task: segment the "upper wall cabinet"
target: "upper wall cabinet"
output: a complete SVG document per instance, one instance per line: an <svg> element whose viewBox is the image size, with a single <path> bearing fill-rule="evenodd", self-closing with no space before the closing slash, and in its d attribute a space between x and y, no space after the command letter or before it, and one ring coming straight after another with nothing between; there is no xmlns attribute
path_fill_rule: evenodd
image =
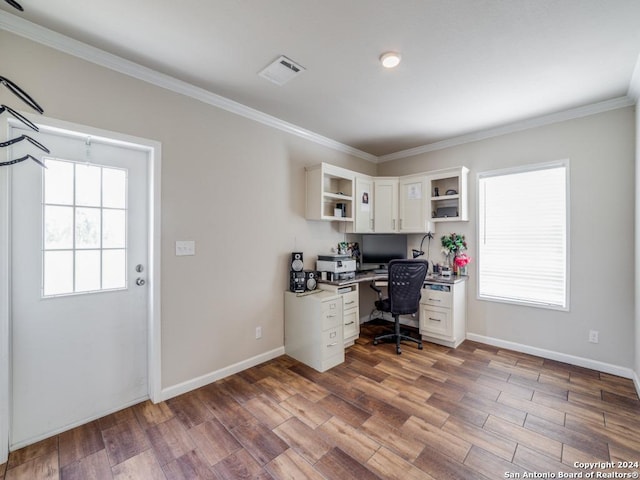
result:
<svg viewBox="0 0 640 480"><path fill-rule="evenodd" d="M312 220L323 220L353 222L354 186L355 172L325 163L321 164L306 168L306 203L305 218Z"/></svg>
<svg viewBox="0 0 640 480"><path fill-rule="evenodd" d="M431 220L435 222L454 221L468 221L468 174L469 170L465 167L458 167L451 169L437 171L429 173L427 179L430 191L430 210Z"/></svg>
<svg viewBox="0 0 640 480"><path fill-rule="evenodd" d="M418 233L427 231L428 212L427 208L430 195L427 185L427 177L423 174L419 175L401 177L399 181L399 233Z"/></svg>
<svg viewBox="0 0 640 480"><path fill-rule="evenodd" d="M306 168L306 208L305 215L306 219L349 222L344 231L351 233L427 233L427 221L468 221L468 198L467 187L469 170L465 167L460 167L399 177L371 177L325 163Z"/></svg>

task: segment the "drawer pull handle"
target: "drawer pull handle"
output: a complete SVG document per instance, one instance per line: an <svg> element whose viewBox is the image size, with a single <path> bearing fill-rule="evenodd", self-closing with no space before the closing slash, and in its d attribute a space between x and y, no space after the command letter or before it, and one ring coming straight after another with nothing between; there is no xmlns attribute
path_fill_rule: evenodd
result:
<svg viewBox="0 0 640 480"><path fill-rule="evenodd" d="M327 315L327 318L334 318L338 315L335 314L331 314L333 315Z"/></svg>
<svg viewBox="0 0 640 480"><path fill-rule="evenodd" d="M429 297L429 301L434 301L441 302L441 299L433 298Z"/></svg>
<svg viewBox="0 0 640 480"><path fill-rule="evenodd" d="M355 303L355 301L348 301L350 302L345 302L345 305L350 305Z"/></svg>
<svg viewBox="0 0 640 480"><path fill-rule="evenodd" d="M429 317L429 320L434 321L440 322L442 320L440 319Z"/></svg>
<svg viewBox="0 0 640 480"><path fill-rule="evenodd" d="M345 324L346 325L351 325L355 323L355 321L352 321Z"/></svg>
<svg viewBox="0 0 640 480"><path fill-rule="evenodd" d="M329 344L328 343L327 347L332 347L337 345L337 342L333 342L335 343Z"/></svg>

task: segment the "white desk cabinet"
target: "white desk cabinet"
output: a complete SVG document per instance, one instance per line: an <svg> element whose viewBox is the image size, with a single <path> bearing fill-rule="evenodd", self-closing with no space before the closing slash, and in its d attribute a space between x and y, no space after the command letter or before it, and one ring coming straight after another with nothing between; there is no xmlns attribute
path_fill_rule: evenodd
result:
<svg viewBox="0 0 640 480"><path fill-rule="evenodd" d="M343 317L343 298L336 293L322 290L315 293L301 295L291 292L285 292L285 353L320 372L323 372L339 364L344 362Z"/></svg>
<svg viewBox="0 0 640 480"><path fill-rule="evenodd" d="M420 310L419 329L423 340L455 348L465 339L466 331L466 281L461 281L453 284L446 284L434 282L426 282L422 292L420 303Z"/></svg>

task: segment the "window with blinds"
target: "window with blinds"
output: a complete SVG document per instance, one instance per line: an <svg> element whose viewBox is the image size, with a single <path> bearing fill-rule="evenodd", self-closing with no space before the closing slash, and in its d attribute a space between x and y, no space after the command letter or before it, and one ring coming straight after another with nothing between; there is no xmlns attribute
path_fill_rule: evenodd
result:
<svg viewBox="0 0 640 480"><path fill-rule="evenodd" d="M568 161L481 173L478 178L478 267L479 271L478 288L480 299L522 304L542 307L568 310Z"/></svg>

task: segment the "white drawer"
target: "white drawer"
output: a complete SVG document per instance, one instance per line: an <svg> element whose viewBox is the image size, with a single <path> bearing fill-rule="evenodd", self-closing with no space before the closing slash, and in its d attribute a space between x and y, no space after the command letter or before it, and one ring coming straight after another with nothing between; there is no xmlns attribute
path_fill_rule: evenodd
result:
<svg viewBox="0 0 640 480"><path fill-rule="evenodd" d="M359 335L359 327L358 308L353 308L344 311L344 328L343 333L345 339Z"/></svg>
<svg viewBox="0 0 640 480"><path fill-rule="evenodd" d="M337 299L328 301L322 303L322 311L321 315L322 323L322 331L341 325L342 321L342 298Z"/></svg>
<svg viewBox="0 0 640 480"><path fill-rule="evenodd" d="M353 292L346 293L342 295L343 299L343 307L345 311L350 308L356 307L358 304L359 300L359 296L358 291L351 291Z"/></svg>
<svg viewBox="0 0 640 480"><path fill-rule="evenodd" d="M420 303L445 308L451 308L452 304L452 296L451 292L437 290L433 290L428 288L424 288L421 292L421 298Z"/></svg>
<svg viewBox="0 0 640 480"><path fill-rule="evenodd" d="M344 326L340 325L339 327L330 329L322 333L320 357L323 360L336 355L340 354L341 351L344 356L344 348L342 331Z"/></svg>
<svg viewBox="0 0 640 480"><path fill-rule="evenodd" d="M422 307L420 314L420 333L424 335L450 336L452 332L451 329L451 310L437 307Z"/></svg>

